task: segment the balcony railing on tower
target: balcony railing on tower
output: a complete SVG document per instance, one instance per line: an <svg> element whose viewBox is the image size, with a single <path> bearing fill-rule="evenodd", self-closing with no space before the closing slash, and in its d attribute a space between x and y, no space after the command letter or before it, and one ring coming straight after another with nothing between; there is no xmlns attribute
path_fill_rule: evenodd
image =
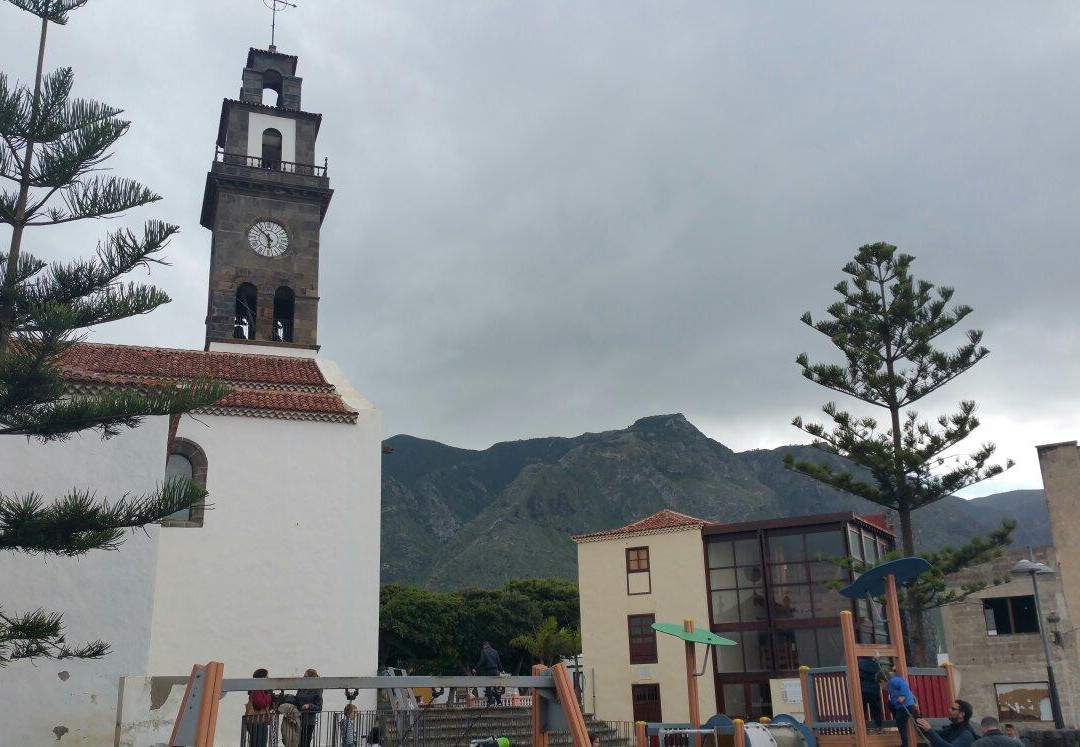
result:
<svg viewBox="0 0 1080 747"><path fill-rule="evenodd" d="M324 158L324 164L320 166L311 164L304 164L237 153L226 152L220 145L215 148L215 161L225 164L306 176L328 177L328 159Z"/></svg>

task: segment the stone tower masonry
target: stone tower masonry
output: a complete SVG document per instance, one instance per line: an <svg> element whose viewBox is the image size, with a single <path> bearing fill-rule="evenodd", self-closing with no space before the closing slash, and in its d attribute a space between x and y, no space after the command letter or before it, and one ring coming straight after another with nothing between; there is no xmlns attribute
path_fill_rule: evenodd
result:
<svg viewBox="0 0 1080 747"><path fill-rule="evenodd" d="M212 232L205 348L210 350L213 343L248 344L318 350L319 234L332 195L325 164L316 163L315 146L322 115L301 110L302 79L296 76L297 57L268 50L249 50L239 99L225 99L222 106L215 158L207 177L200 223Z"/></svg>

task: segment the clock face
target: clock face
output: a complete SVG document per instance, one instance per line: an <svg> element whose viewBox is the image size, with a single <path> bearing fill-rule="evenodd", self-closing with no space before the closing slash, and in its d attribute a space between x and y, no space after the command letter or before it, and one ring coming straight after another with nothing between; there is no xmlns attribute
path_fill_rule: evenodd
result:
<svg viewBox="0 0 1080 747"><path fill-rule="evenodd" d="M285 229L278 223L268 220L262 220L255 223L248 231L248 240L251 247L257 254L267 257L276 257L281 255L287 250L289 243L289 237Z"/></svg>

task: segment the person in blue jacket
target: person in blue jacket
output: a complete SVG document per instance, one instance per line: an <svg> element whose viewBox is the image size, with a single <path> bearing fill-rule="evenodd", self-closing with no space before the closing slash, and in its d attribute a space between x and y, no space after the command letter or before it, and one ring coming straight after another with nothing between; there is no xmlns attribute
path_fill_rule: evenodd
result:
<svg viewBox="0 0 1080 747"><path fill-rule="evenodd" d="M888 677L886 685L891 709L900 735L901 747L909 747L907 726L910 718L918 718L917 703L908 683L897 671L893 670Z"/></svg>
<svg viewBox="0 0 1080 747"><path fill-rule="evenodd" d="M933 730L929 722L921 718L916 720L916 724L929 741L931 747L972 747L977 737L970 723L973 712L971 704L966 701L957 699L951 703L950 709L949 724L939 730Z"/></svg>

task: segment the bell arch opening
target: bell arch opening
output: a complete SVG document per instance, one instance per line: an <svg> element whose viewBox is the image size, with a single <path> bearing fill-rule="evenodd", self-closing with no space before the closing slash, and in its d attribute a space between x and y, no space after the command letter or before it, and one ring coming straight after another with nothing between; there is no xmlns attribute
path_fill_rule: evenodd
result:
<svg viewBox="0 0 1080 747"><path fill-rule="evenodd" d="M280 131L274 128L268 128L263 131L262 138L262 158L263 166L268 169L276 170L280 168L282 155L282 135Z"/></svg>
<svg viewBox="0 0 1080 747"><path fill-rule="evenodd" d="M277 289L274 297L273 340L283 342L293 342L293 337L295 302L295 294L291 288L283 286Z"/></svg>
<svg viewBox="0 0 1080 747"><path fill-rule="evenodd" d="M237 288L236 295L234 326L233 338L251 340L255 339L257 303L257 290L254 285L245 282Z"/></svg>

